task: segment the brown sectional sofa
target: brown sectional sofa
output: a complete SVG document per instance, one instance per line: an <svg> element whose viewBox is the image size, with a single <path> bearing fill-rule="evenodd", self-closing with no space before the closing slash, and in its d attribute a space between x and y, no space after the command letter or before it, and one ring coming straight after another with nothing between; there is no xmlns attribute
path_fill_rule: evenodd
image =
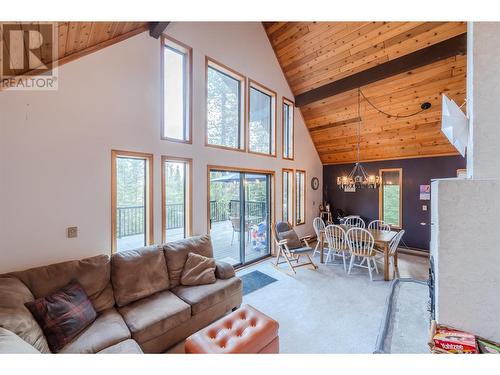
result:
<svg viewBox="0 0 500 375"><path fill-rule="evenodd" d="M197 286L184 286L180 284L180 279L189 251L208 257L214 257L210 237L205 235L165 244L116 253L111 256L101 255L85 259L66 262L0 275L0 328L0 353L20 350L20 337L27 345L26 352L33 352L33 348L42 353L51 353L42 331L24 303L51 294L75 279L82 285L98 314L97 319L71 342L62 349L59 353L159 353L164 352L200 329L240 306L242 299L241 280L236 277L231 265L216 261L216 283Z"/></svg>

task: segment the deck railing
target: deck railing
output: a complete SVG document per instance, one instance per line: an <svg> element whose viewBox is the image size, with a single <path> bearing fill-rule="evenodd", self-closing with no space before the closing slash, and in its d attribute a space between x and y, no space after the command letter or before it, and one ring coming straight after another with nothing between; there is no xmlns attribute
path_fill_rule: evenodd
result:
<svg viewBox="0 0 500 375"><path fill-rule="evenodd" d="M144 233L144 206L125 206L117 208L117 237L120 238ZM240 202L237 200L229 201L210 201L210 211L212 223L230 220L230 217L239 216L239 210ZM184 217L185 211L183 202L178 204L167 204L166 209L167 229L175 229L184 227L185 220ZM246 201L246 216L258 217L264 219L267 213L267 206L266 202L252 201Z"/></svg>
<svg viewBox="0 0 500 375"><path fill-rule="evenodd" d="M117 237L120 238L144 233L144 206L129 206L125 207L117 207Z"/></svg>

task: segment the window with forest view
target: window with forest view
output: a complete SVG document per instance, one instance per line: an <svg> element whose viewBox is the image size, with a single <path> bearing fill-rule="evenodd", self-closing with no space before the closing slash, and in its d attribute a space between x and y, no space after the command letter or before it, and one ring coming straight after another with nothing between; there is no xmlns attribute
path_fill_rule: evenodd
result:
<svg viewBox="0 0 500 375"><path fill-rule="evenodd" d="M191 231L190 225L191 219L191 209L190 205L191 197L191 173L192 163L191 159L174 158L162 157L162 185L163 209L162 213L163 233L163 242L169 242L185 238L189 236Z"/></svg>
<svg viewBox="0 0 500 375"><path fill-rule="evenodd" d="M269 155L275 155L275 106L276 94L273 92L251 81L249 93L249 126L248 130L249 144L249 151Z"/></svg>
<svg viewBox="0 0 500 375"><path fill-rule="evenodd" d="M293 223L293 170L289 169L283 169L282 172L282 221L286 222Z"/></svg>
<svg viewBox="0 0 500 375"><path fill-rule="evenodd" d="M401 228L402 224L401 222L402 212L402 169L384 169L380 171L381 185L379 195L380 193L380 220L382 220L386 223L394 227Z"/></svg>
<svg viewBox="0 0 500 375"><path fill-rule="evenodd" d="M207 129L206 140L208 145L213 145L236 149L244 149L244 94L245 78L231 70L215 63L207 58Z"/></svg>
<svg viewBox="0 0 500 375"><path fill-rule="evenodd" d="M152 155L146 154L133 153L113 151L112 155L112 159L114 174L112 180L114 226L112 235L113 241L112 248L116 251L126 250L141 247L149 243L152 236L149 232L151 225L150 182L152 159Z"/></svg>
<svg viewBox="0 0 500 375"><path fill-rule="evenodd" d="M284 98L283 99L282 115L283 137L282 147L283 149L283 158L288 159L294 159L294 103Z"/></svg>
<svg viewBox="0 0 500 375"><path fill-rule="evenodd" d="M173 140L186 142L190 142L190 115L191 67L191 48L164 37L163 66L163 138Z"/></svg>
<svg viewBox="0 0 500 375"><path fill-rule="evenodd" d="M305 171L301 171L297 170L295 173L295 224L300 225L305 223L305 178L306 176Z"/></svg>

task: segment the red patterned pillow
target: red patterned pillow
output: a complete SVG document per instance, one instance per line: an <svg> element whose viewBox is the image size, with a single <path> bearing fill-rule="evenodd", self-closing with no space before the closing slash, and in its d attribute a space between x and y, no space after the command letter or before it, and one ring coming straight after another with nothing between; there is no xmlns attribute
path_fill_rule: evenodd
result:
<svg viewBox="0 0 500 375"><path fill-rule="evenodd" d="M70 342L84 329L96 319L97 314L85 291L78 282L72 281L67 285L51 295L46 297L40 298L25 304L39 324L46 337L48 343L52 352L57 352Z"/></svg>

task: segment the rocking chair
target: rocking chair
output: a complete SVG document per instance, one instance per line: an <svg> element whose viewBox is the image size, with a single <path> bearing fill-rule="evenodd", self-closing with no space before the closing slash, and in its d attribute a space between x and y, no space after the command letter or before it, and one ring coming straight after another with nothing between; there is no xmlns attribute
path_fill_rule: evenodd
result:
<svg viewBox="0 0 500 375"><path fill-rule="evenodd" d="M278 222L273 227L275 241L277 248L276 262L273 264L277 269L280 264L287 263L291 270L296 274L295 268L310 265L315 269L318 268L312 260L309 254L313 250L309 245L308 241L312 236L307 236L300 238L298 236L288 222ZM301 256L305 256L308 261L300 264L299 261ZM280 260L282 256L285 260Z"/></svg>

